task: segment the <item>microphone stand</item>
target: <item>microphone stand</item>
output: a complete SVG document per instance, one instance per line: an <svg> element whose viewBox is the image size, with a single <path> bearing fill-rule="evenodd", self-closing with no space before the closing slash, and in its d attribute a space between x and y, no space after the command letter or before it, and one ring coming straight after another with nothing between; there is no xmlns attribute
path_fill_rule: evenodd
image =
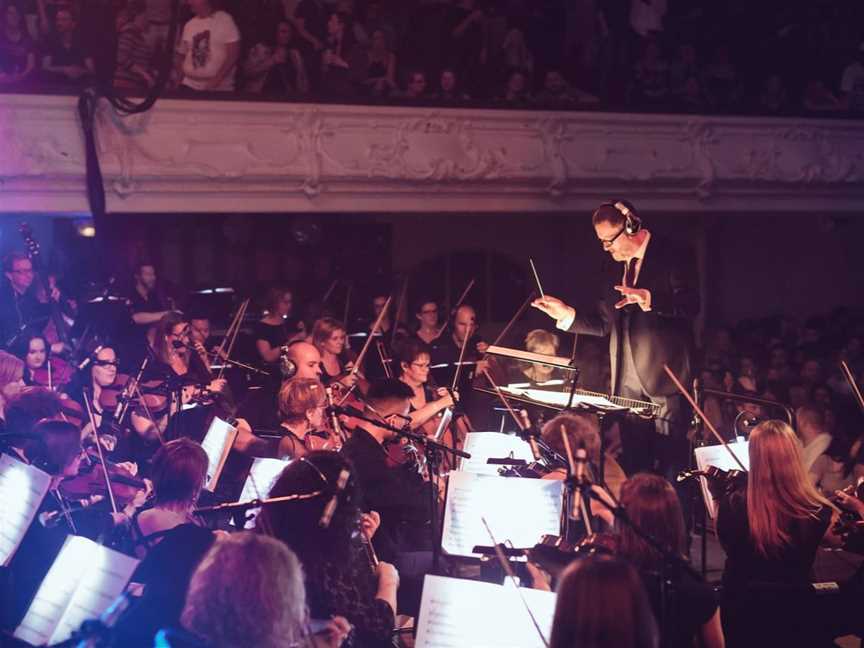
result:
<svg viewBox="0 0 864 648"><path fill-rule="evenodd" d="M437 575L440 562L440 537L437 507L438 479L440 479L438 472L444 452L450 452L454 457L454 464L456 457L470 459L470 454L434 440L424 435L409 431L410 422L406 422L405 426L401 428L393 426L379 419L372 419L355 408L335 406L331 408L335 414L346 414L352 417L393 432L399 437L406 439L422 446L429 474L430 520L430 531L433 563L432 573Z"/></svg>
<svg viewBox="0 0 864 648"><path fill-rule="evenodd" d="M303 493L271 498L257 498L252 500L241 502L229 502L211 506L194 509L192 515L209 515L225 513L233 513L243 511L252 508L258 508L287 502L300 501L314 498L324 494L324 490L320 490L307 493Z"/></svg>

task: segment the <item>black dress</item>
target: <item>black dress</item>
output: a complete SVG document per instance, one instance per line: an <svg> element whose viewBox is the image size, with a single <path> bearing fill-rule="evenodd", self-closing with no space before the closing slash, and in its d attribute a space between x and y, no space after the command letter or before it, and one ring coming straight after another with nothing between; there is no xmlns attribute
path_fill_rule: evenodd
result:
<svg viewBox="0 0 864 648"><path fill-rule="evenodd" d="M813 517L796 520L789 529L790 542L768 556L758 552L750 536L745 492L737 491L720 500L717 524L718 536L727 556L723 577L723 594L721 614L727 647L780 645L791 646L821 646L829 629L816 612L821 605L810 587L812 569L818 548L831 522L831 509L824 505Z"/></svg>

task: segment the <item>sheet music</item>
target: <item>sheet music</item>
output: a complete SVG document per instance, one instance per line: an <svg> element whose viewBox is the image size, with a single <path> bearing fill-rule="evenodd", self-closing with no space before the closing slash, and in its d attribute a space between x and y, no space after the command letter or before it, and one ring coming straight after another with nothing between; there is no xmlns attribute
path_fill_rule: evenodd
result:
<svg viewBox="0 0 864 648"><path fill-rule="evenodd" d="M499 585L483 582L427 575L424 584L418 623L417 648L538 648L545 647L517 593L511 585ZM551 633L556 597L555 593L522 588L522 592L533 614L548 640Z"/></svg>
<svg viewBox="0 0 864 648"><path fill-rule="evenodd" d="M22 623L15 631L15 636L34 645L64 641L86 620L98 618L124 590L139 561L80 536L69 536L38 590Z"/></svg>
<svg viewBox="0 0 864 648"><path fill-rule="evenodd" d="M0 455L0 565L8 565L33 521L49 489L51 477L39 469L19 461L8 455Z"/></svg>
<svg viewBox="0 0 864 648"><path fill-rule="evenodd" d="M471 455L470 459L460 459L459 470L478 474L493 475L497 476L501 466L488 464L487 460L491 458L510 458L521 459L531 464L534 460L529 444L517 436L495 432L476 432L467 434L463 450Z"/></svg>
<svg viewBox="0 0 864 648"><path fill-rule="evenodd" d="M207 481L205 489L211 492L215 491L223 466L237 434L236 428L229 423L215 416L201 444L208 457Z"/></svg>
<svg viewBox="0 0 864 648"><path fill-rule="evenodd" d="M493 476L456 471L450 474L449 479L442 538L442 548L451 555L467 557L477 556L471 552L475 545L491 545L490 538L481 520L481 515L485 517L498 542L511 541L515 547L533 547L544 534L558 535L560 531L560 522L563 494L563 481Z"/></svg>
<svg viewBox="0 0 864 648"><path fill-rule="evenodd" d="M289 464L290 460L271 458L255 458L241 492L239 501L244 502L267 497L274 484L284 469ZM245 528L249 529L255 526L253 518L245 523ZM248 510L247 515L256 516L260 508Z"/></svg>
<svg viewBox="0 0 864 648"><path fill-rule="evenodd" d="M697 469L703 471L709 466L714 466L723 470L740 470L740 467L722 445L695 447L695 454ZM745 467L749 470L749 441L740 438L735 443L729 443L729 446ZM699 480L707 510L712 520L717 518L717 503L709 491L706 478L700 476Z"/></svg>

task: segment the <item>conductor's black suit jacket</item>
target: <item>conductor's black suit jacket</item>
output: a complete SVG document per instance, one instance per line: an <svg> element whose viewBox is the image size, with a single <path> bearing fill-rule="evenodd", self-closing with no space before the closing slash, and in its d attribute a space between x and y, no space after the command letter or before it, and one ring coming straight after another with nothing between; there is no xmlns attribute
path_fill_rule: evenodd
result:
<svg viewBox="0 0 864 648"><path fill-rule="evenodd" d="M645 395L649 397L667 397L678 393L673 383L662 368L664 364L668 365L687 387L691 379L691 361L693 321L699 310L699 282L695 260L689 252L659 239L653 233L647 245L635 288L650 290L652 310L645 312L637 305L633 304L617 310L614 306L623 296L612 287L622 284L624 264L614 264L614 270L610 272L608 289L595 312L585 314L577 312L568 332L610 337L611 388L617 394L624 377L620 372L623 354L630 354Z"/></svg>

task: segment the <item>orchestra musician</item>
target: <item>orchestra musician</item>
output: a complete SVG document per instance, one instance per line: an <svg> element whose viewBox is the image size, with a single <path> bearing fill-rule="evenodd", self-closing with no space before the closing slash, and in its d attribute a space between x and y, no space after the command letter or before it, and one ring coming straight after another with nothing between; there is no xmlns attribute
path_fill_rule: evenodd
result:
<svg viewBox="0 0 864 648"><path fill-rule="evenodd" d="M27 386L9 398L4 411L4 424L3 429L6 436L0 444L0 452L7 454L25 463L29 463L24 450L32 436L32 431L35 424L43 419L57 419L61 418L62 406L60 396L55 392L43 387Z"/></svg>
<svg viewBox="0 0 864 648"><path fill-rule="evenodd" d="M624 265L621 275L615 278L596 312L579 312L556 297L546 295L535 300L532 305L556 320L556 325L561 331L610 337L611 391L616 396L652 401L662 407L655 424L658 433L653 459L666 474L685 468L689 460L689 446L686 439L689 417L685 401L662 368L667 364L685 385L691 380L692 321L699 310L698 276L695 263L690 255L655 236L643 225L633 205L623 200L601 204L593 213L592 222L597 239L614 261ZM632 434L623 442L629 468L655 468L641 464ZM637 432L630 426L625 426L625 432Z"/></svg>
<svg viewBox="0 0 864 648"><path fill-rule="evenodd" d="M312 499L266 506L256 521L256 529L282 540L301 559L305 573L308 605L313 618L325 619L333 615L344 616L355 628L355 645L359 648L392 647L391 635L394 628L400 577L395 567L388 562L375 562L365 545L380 533L378 514L373 511L361 515L360 502L374 507L361 487L355 469L342 453L317 451L287 465L269 493L270 498L324 490L324 495ZM328 524L321 524L323 511L343 470L349 473L348 480L338 494L337 505Z"/></svg>
<svg viewBox="0 0 864 648"><path fill-rule="evenodd" d="M286 356L293 364L295 369L295 373L293 377L319 380L322 375L322 359L321 354L316 346L306 341L295 341L288 345Z"/></svg>
<svg viewBox="0 0 864 648"><path fill-rule="evenodd" d="M50 308L48 301L56 301L60 299L60 293L55 285L48 295L40 296L34 281L35 273L32 261L27 255L19 252L12 252L3 259L4 278L0 283L0 348L9 349L17 343L19 337L28 328L40 323L39 332L45 327ZM63 342L57 342L52 345L54 353L61 353L64 348Z"/></svg>
<svg viewBox="0 0 864 648"><path fill-rule="evenodd" d="M325 385L334 382L338 382L347 387L351 387L357 382L358 376L351 372L353 365L346 343L347 335L345 324L331 317L323 317L315 321L312 332L311 341L321 354L321 365L323 370L322 381Z"/></svg>
<svg viewBox="0 0 864 648"><path fill-rule="evenodd" d="M413 392L413 396L410 401L410 407L411 429L419 429L445 409L454 405L454 399L446 387L435 388L430 382L431 349L427 344L418 338L407 338L401 343L398 355L399 363L399 380L409 386Z"/></svg>
<svg viewBox="0 0 864 648"><path fill-rule="evenodd" d="M0 419L5 419L4 414L6 403L25 386L24 377L25 366L23 361L10 353L0 350Z"/></svg>
<svg viewBox="0 0 864 648"><path fill-rule="evenodd" d="M281 421L281 429L284 435L279 443L277 456L283 458L299 458L313 449L333 449L333 442L330 438L330 434L324 430L325 424L326 395L324 385L317 379L312 379L296 377L285 382L280 390L279 397L279 410Z"/></svg>
<svg viewBox="0 0 864 648"><path fill-rule="evenodd" d="M519 370L517 374L511 376L511 382L515 383L528 381L534 384L540 384L555 380L560 380L564 377L561 370L544 364L526 363L514 363ZM559 336L543 329L534 329L526 335L524 343L525 349L532 353L557 357L560 344Z"/></svg>
<svg viewBox="0 0 864 648"><path fill-rule="evenodd" d="M131 313L131 320L134 326L128 341L129 349L124 348L124 354L129 353L128 361L133 364L138 363L144 357L142 343L148 343L152 345L154 330L157 324L173 309L169 299L158 286L157 273L154 265L148 261L139 261L135 267L133 273L133 286L128 300Z"/></svg>
<svg viewBox="0 0 864 648"><path fill-rule="evenodd" d="M418 327L415 336L427 344L432 345L438 338L441 333L441 329L439 325L439 307L437 302L425 297L421 297L416 303L414 314L418 323Z"/></svg>
<svg viewBox="0 0 864 648"><path fill-rule="evenodd" d="M363 369L366 377L371 380L389 376L393 377L396 370L392 361L394 354L394 346L398 345L399 341L410 335L402 323L396 320L395 310L398 306L394 303L382 316L382 312L388 300L388 295L379 294L374 296L371 303L372 307L372 317L365 327L366 332L381 315L380 323L374 334L373 344L380 345L380 352L370 353L366 356ZM385 369L384 363L388 363Z"/></svg>
<svg viewBox="0 0 864 648"><path fill-rule="evenodd" d="M254 331L255 343L259 358L264 369L271 372L271 376L280 376L278 365L282 347L296 339L302 339L305 333L305 329L301 319L291 317L293 306L293 295L291 291L283 287L277 286L269 288L265 297L265 315L255 326Z"/></svg>

